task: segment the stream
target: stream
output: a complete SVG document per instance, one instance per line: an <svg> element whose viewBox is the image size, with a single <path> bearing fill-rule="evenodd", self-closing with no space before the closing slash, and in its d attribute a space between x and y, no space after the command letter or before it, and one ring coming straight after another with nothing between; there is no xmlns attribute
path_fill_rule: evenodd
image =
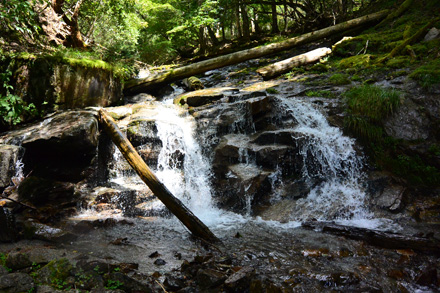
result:
<svg viewBox="0 0 440 293"><path fill-rule="evenodd" d="M73 198L64 205L79 213L72 213L58 226L68 234L50 244L36 239L1 245L4 251L20 250L28 253L38 263L47 264L51 259L66 258L74 264L97 261L132 267L129 276L146 284L151 288L183 292L235 292L438 292L439 268L438 248L420 247L420 243L431 244L430 240L440 238L436 224L419 224L407 213L387 210L399 197L399 190L383 184L383 177L372 178L368 159L354 139L346 136L333 120L341 113L339 99L309 97L304 94L309 87L304 83L281 79L264 82L250 68L256 68L259 60L252 60L241 64L207 72L201 79L206 89L195 101L206 99L210 101L193 107L175 105L174 100L186 91L178 84L157 98L144 94L126 98L126 105L106 108L141 156L165 186L191 210L223 243L211 245L192 236L185 226L175 218L140 179L108 137L100 135L98 147L92 146L87 178L74 185L67 185ZM53 121L66 121L63 113L20 132L5 142L20 145L28 135L45 134ZM356 240L328 232L327 224L354 230L367 237ZM386 235L402 237L410 246L390 244ZM22 180L29 172L19 160L15 178ZM85 111L76 117L87 117L93 128L97 124L93 113ZM42 173L51 168L36 160L32 166ZM56 229L43 225L43 234L57 234ZM76 168L79 156L62 163ZM247 284L240 288L239 282L226 285L232 276ZM177 279L185 284L173 287L170 282ZM63 180L64 173L54 174ZM66 123L70 128L75 121ZM329 88L337 92L342 89Z"/></svg>
<svg viewBox="0 0 440 293"><path fill-rule="evenodd" d="M167 188L177 197L223 241L220 250L237 264L254 268L258 274L288 291L303 292L331 291L382 292L432 292L432 288L413 281L429 267L439 265L435 257L409 250L382 249L364 243L301 227L302 221L332 221L340 224L384 231L415 233L410 226L403 226L370 210L363 182L365 178L365 159L353 139L344 136L338 128L329 125L321 109L303 97L288 97L295 89L279 85L277 93L272 95L278 112L285 118L276 123L291 133L294 139L301 142L299 148L301 183L307 187L307 195L292 201L286 200L285 191L291 180L283 174L283 166L275 166L267 177L271 185L269 200L271 208L257 216L252 205L257 192L250 192L251 184L243 187L242 206L238 212L217 207L218 194L213 183L213 162L218 142L225 139L237 148L237 160L225 176L227 181L240 177L247 183L254 174L261 174L257 162L258 147L249 143L249 137L256 137L260 132L251 119L235 120L228 128L227 133L219 134L214 121L224 113L237 110L237 116L246 118L244 104L249 98L236 95L225 106L220 103L197 110L199 115L189 115L187 111L173 104L173 98L184 91L178 88L160 101L145 100L139 102L149 109L153 127L147 136L155 136L153 149L157 152L156 165L149 165ZM102 229L95 229L64 248L81 253L118 262L131 262L139 264L139 271L149 275L157 272L164 274L181 266L183 260L188 260L201 253L201 248L179 221L168 213L161 202L156 199L129 167L118 150L114 149L113 158L109 165L110 174L107 186L123 190L114 201L118 203L118 209L99 211L94 208L84 209L81 214L69 220L73 222L112 218L121 223ZM211 87L233 85L226 77L238 67L232 67L207 73L202 82ZM126 129L136 118L127 118L119 122L121 128ZM244 78L242 88L262 81ZM211 111L216 113L208 123L202 113ZM157 265L154 251L166 262ZM110 244L116 239L123 239L123 246ZM112 111L132 111L121 108Z"/></svg>

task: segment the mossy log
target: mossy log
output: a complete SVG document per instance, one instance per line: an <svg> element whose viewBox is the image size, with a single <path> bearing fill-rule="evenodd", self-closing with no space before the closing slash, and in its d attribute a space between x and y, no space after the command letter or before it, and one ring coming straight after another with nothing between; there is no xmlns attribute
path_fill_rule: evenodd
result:
<svg viewBox="0 0 440 293"><path fill-rule="evenodd" d="M124 94L128 95L132 95L144 92L158 87L164 84L199 74L211 70L257 58L276 53L289 49L296 46L319 40L344 31L374 23L379 21L388 15L388 9L341 23L336 25L312 32L280 42L253 48L233 53L170 70L170 71L158 73L150 76L144 79L132 80L128 81L125 85Z"/></svg>
<svg viewBox="0 0 440 293"><path fill-rule="evenodd" d="M193 235L211 243L220 241L209 229L206 225L205 225L178 199L172 195L172 194L166 187L155 175L143 160L131 144L118 127L112 118L107 114L105 110L101 109L99 112L99 116L100 122L106 132L121 152L127 161L151 190L180 221L191 231Z"/></svg>
<svg viewBox="0 0 440 293"><path fill-rule="evenodd" d="M387 57L388 58L392 58L396 56L398 54L405 48L409 45L415 43L424 37L428 31L436 22L440 20L440 17L438 17L434 19L430 21L430 22L420 29L413 35L405 40L399 45L394 48Z"/></svg>
<svg viewBox="0 0 440 293"><path fill-rule="evenodd" d="M392 20L398 17L404 13L412 4L415 1L413 0L405 0L399 7L398 9L391 13L389 13L387 17L379 23L376 27L380 27Z"/></svg>
<svg viewBox="0 0 440 293"><path fill-rule="evenodd" d="M303 54L299 55L293 57L261 68L256 71L262 76L264 80L267 80L287 72L296 67L307 64L313 63L319 61L323 57L331 53L331 49L327 48L320 48L313 50Z"/></svg>

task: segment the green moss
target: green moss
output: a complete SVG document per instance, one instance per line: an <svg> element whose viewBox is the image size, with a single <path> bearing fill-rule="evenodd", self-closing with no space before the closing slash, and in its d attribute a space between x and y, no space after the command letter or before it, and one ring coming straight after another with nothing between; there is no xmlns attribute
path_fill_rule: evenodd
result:
<svg viewBox="0 0 440 293"><path fill-rule="evenodd" d="M410 57L404 56L397 56L399 57L392 58L387 61L386 66L392 68L403 68L407 67L411 65L411 61Z"/></svg>
<svg viewBox="0 0 440 293"><path fill-rule="evenodd" d="M363 69L369 67L372 61L375 57L374 55L366 54L362 55L359 55L350 57L343 59L339 62L338 66L340 69L355 68L361 68Z"/></svg>
<svg viewBox="0 0 440 293"><path fill-rule="evenodd" d="M392 159L393 172L397 175L406 179L412 184L417 185L427 185L431 186L440 184L440 172L436 167L430 166L426 164L417 156L412 157L405 155L398 155L396 159Z"/></svg>
<svg viewBox="0 0 440 293"><path fill-rule="evenodd" d="M336 98L337 96L334 92L327 90L320 90L314 91L310 90L305 93L306 96L311 97L319 97L332 98Z"/></svg>
<svg viewBox="0 0 440 293"><path fill-rule="evenodd" d="M333 75L328 79L329 83L333 84L334 85L343 85L350 84L351 82L348 75L347 74L337 73Z"/></svg>
<svg viewBox="0 0 440 293"><path fill-rule="evenodd" d="M277 94L280 92L276 89L272 88L267 88L266 91L267 93L272 94Z"/></svg>
<svg viewBox="0 0 440 293"><path fill-rule="evenodd" d="M414 70L409 76L411 78L417 81L423 88L428 89L432 88L432 87L440 84L440 58L430 61Z"/></svg>

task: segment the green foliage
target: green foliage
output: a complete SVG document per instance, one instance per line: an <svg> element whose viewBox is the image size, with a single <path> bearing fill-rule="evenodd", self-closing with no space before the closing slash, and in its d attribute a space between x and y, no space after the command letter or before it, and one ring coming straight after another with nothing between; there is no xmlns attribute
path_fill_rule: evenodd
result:
<svg viewBox="0 0 440 293"><path fill-rule="evenodd" d="M30 1L18 0L9 0L0 2L0 30L8 34L16 34L16 36L22 36L24 35L31 39L34 39L34 36L38 34L41 28L38 22L38 16L33 8L37 2L42 4L46 1L42 0L34 0Z"/></svg>
<svg viewBox="0 0 440 293"><path fill-rule="evenodd" d="M420 85L426 89L430 89L432 87L440 84L440 58L437 58L437 59L430 61L429 60L426 64L419 67L410 74L409 77L417 81Z"/></svg>
<svg viewBox="0 0 440 293"><path fill-rule="evenodd" d="M329 83L333 84L334 85L345 85L351 83L351 82L348 75L347 74L337 73L333 75L328 79Z"/></svg>
<svg viewBox="0 0 440 293"><path fill-rule="evenodd" d="M411 184L422 185L436 185L440 184L440 171L436 168L432 166L427 165L417 156L412 157L405 155L398 155L397 158L393 162L393 172L397 175L407 179Z"/></svg>
<svg viewBox="0 0 440 293"><path fill-rule="evenodd" d="M112 280L109 279L107 282L107 286L106 284L105 289L111 290L115 290L120 289L123 287L124 283L117 280L116 281Z"/></svg>
<svg viewBox="0 0 440 293"><path fill-rule="evenodd" d="M21 122L24 115L29 114L36 114L35 106L32 104L27 104L17 95L13 93L14 88L11 84L13 75L12 68L14 68L14 61L10 61L4 70L4 72L0 74L0 114L1 118L0 120L0 124L11 126L11 125L15 125ZM1 61L8 62L4 56L0 56L4 60L0 60Z"/></svg>
<svg viewBox="0 0 440 293"><path fill-rule="evenodd" d="M372 141L378 141L382 136L382 129L381 124L382 120L392 113L401 104L401 94L397 91L393 89L387 89L375 86L367 85L363 85L351 89L344 94L344 98L347 105L345 123L346 127L361 138Z"/></svg>

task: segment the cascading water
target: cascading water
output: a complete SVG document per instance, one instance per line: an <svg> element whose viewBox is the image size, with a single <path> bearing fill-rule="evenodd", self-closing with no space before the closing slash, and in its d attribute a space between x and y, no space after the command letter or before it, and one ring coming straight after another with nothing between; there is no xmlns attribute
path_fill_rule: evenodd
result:
<svg viewBox="0 0 440 293"><path fill-rule="evenodd" d="M366 196L361 184L361 180L366 177L362 170L363 164L363 158L357 154L354 148L354 140L343 135L340 129L329 125L324 115L309 103L296 99L279 98L281 108L292 116L298 124L295 128L295 132L307 137L306 143L302 144L300 151L303 162L302 175L310 185L318 181L317 185L313 187L307 197L297 200L293 218L300 220L313 218L320 220L337 220L357 222L368 221L373 218L366 205Z"/></svg>

